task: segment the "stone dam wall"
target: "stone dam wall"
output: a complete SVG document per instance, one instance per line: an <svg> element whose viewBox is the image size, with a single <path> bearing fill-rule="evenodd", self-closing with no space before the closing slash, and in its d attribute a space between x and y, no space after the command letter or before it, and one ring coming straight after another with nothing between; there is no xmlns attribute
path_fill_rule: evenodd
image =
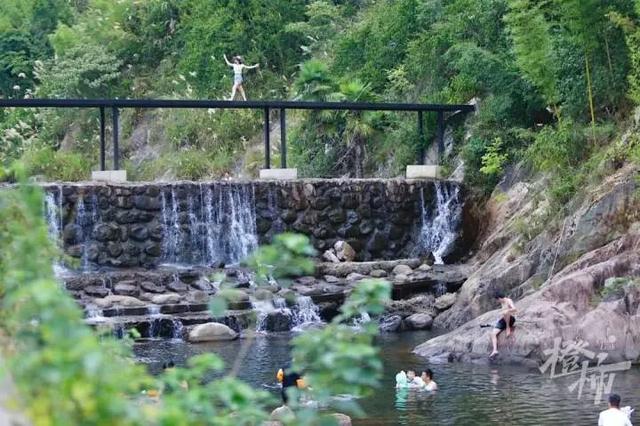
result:
<svg viewBox="0 0 640 426"><path fill-rule="evenodd" d="M433 252L442 257L454 252L461 243L461 229L463 214L463 189L455 182L423 180L366 180L318 180L231 182L226 181L128 184L45 184L45 212L51 237L59 241L67 255L78 260L81 269L90 270L99 267L154 267L163 263L216 266L237 263L252 252L259 244L268 242L275 234L288 231L307 234L320 254L339 240L345 240L356 250L357 260L390 259L423 255Z"/></svg>

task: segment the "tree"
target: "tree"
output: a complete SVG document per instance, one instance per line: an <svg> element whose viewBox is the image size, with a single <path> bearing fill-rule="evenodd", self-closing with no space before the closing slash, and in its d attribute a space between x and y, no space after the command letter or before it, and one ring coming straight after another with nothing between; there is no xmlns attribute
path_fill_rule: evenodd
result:
<svg viewBox="0 0 640 426"><path fill-rule="evenodd" d="M551 29L541 9L541 5L535 4L530 0L509 0L509 11L504 18L509 30L512 40L517 63L523 75L540 90L548 104L554 108L555 114L559 116L558 105L560 101L557 85L557 60L551 38Z"/></svg>

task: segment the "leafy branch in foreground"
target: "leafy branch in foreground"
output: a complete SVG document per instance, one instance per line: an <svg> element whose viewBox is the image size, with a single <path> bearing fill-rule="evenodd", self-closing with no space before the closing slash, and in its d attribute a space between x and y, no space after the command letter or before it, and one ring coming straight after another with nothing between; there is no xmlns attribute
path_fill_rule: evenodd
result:
<svg viewBox="0 0 640 426"><path fill-rule="evenodd" d="M0 191L0 239L3 249L0 253L0 356L7 361L0 374L9 374L16 385L15 402L36 426L107 425L256 425L268 418L269 408L275 405L273 398L230 375L206 381L210 373L224 371L222 359L211 353L190 358L187 368L172 369L154 378L133 361L130 345L108 336L100 336L85 324L79 307L54 279L52 268L55 250L48 238L42 212L43 205L42 192L39 187L22 184ZM346 392L357 397L366 394L368 388L377 384L381 364L371 344L376 331L374 324L358 332L343 323L361 312L379 313L389 296L389 287L385 282L373 281L360 285L344 306L341 316L322 330L306 333L293 340L295 365L307 373L313 396L322 404L331 402L331 396ZM311 247L307 239L297 236L283 236L276 239L277 250L265 249L258 253L277 253L281 262L272 262L270 270L273 276L292 274L301 269L307 271ZM332 424L336 420L319 416L313 410L292 406L297 412L296 425ZM160 403L150 400L142 391L160 389ZM357 413L355 403L341 406Z"/></svg>

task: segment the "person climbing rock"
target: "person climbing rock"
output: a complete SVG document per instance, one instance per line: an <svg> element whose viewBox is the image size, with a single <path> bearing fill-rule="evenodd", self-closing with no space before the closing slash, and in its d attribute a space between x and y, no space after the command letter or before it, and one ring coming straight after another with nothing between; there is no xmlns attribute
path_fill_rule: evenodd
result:
<svg viewBox="0 0 640 426"><path fill-rule="evenodd" d="M238 90L243 98L246 102L247 98L242 84L243 82L243 69L251 69L258 68L260 64L257 64L250 66L245 65L242 56L234 56L231 63L227 58L225 53L224 58L226 63L233 68L234 74L234 83L233 83L231 96L229 100L234 100Z"/></svg>
<svg viewBox="0 0 640 426"><path fill-rule="evenodd" d="M491 338L493 349L489 357L492 358L498 355L498 335L506 330L506 335L509 336L512 334L515 322L515 314L517 311L513 301L500 292L496 292L494 296L497 299L501 306L501 316L494 327L491 333Z"/></svg>

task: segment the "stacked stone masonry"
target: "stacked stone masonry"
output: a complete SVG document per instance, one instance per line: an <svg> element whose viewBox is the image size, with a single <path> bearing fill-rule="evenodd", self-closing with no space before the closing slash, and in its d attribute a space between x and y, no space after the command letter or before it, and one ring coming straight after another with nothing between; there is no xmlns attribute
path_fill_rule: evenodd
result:
<svg viewBox="0 0 640 426"><path fill-rule="evenodd" d="M436 182L429 180L300 180L284 182L192 182L136 184L46 184L49 229L60 240L66 254L77 259L85 267L154 267L163 262L218 265L238 261L259 244L268 242L276 234L287 231L302 233L310 237L314 246L321 252L333 246L336 241L345 240L356 250L357 260L392 259L416 255L422 208L433 209L436 201ZM451 182L441 182L439 185L458 186Z"/></svg>

